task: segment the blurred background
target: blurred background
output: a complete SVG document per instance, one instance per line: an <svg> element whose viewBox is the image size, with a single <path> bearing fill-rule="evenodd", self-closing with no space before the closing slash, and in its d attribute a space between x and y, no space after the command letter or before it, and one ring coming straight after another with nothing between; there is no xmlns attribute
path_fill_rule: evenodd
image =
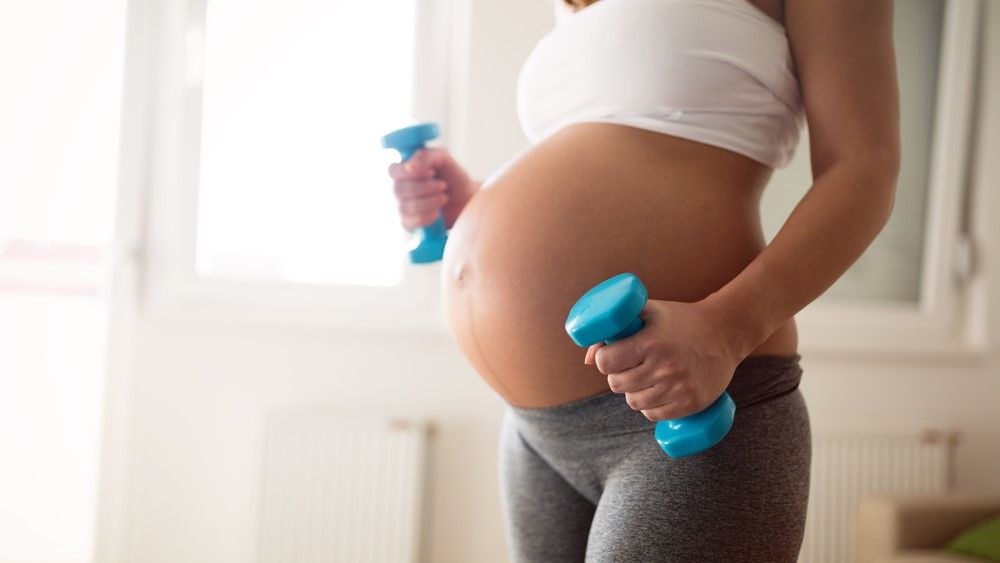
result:
<svg viewBox="0 0 1000 563"><path fill-rule="evenodd" d="M380 136L415 119L437 121L446 147L479 178L485 178L528 143L518 127L514 94L518 69L534 44L554 23L549 0L210 0L0 0L0 563L371 561L506 562L496 485L497 435L504 405L475 374L447 334L437 284L440 267L408 264L386 167L397 155L379 147ZM1000 6L995 0L897 0L895 29L903 114L903 165L893 217L874 245L830 291L798 315L806 397L816 433L810 513L802 560L838 562L859 558L858 503L882 494L987 497L1000 493L1000 196ZM775 174L763 202L762 219L770 238L811 184L805 134L794 163Z"/></svg>

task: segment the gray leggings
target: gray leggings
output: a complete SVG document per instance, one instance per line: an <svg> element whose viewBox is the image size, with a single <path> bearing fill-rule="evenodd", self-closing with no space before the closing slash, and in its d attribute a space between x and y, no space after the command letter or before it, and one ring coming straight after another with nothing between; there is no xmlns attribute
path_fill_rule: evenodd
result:
<svg viewBox="0 0 1000 563"><path fill-rule="evenodd" d="M661 451L653 438L653 423L627 405L623 395L609 392L549 408L523 408L508 406L502 425L499 461L500 494L507 542L513 562L735 562L795 562L801 545L807 504L811 450L808 414L798 384L802 372L798 356L751 356L738 365L729 389L738 408L732 429L722 442L706 452L674 460Z"/></svg>

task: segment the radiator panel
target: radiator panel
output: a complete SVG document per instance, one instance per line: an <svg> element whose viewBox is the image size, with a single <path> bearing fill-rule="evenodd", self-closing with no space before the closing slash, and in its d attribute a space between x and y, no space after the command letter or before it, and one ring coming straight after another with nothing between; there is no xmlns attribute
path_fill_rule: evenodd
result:
<svg viewBox="0 0 1000 563"><path fill-rule="evenodd" d="M854 560L854 515L859 499L870 494L944 492L951 489L954 435L945 431L841 431L814 432L809 504L804 541L799 561L803 563L848 563Z"/></svg>
<svg viewBox="0 0 1000 563"><path fill-rule="evenodd" d="M270 417L267 423L259 543L259 562L264 563L310 563L352 561L398 563L416 562L419 557L420 522L425 473L427 429L425 424L374 417L354 417L331 412L284 412Z"/></svg>

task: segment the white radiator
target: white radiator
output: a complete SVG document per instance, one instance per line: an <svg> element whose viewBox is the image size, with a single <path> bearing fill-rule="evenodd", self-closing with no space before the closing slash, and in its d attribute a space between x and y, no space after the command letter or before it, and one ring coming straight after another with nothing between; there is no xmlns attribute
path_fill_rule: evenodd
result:
<svg viewBox="0 0 1000 563"><path fill-rule="evenodd" d="M947 431L924 430L918 431L901 429L892 431L882 430L877 432L853 430L814 431L810 494L805 536L800 558L802 563L848 563L854 561L854 514L858 502L864 495L886 493L941 492L951 489L953 474L953 450L957 435Z"/></svg>
<svg viewBox="0 0 1000 563"><path fill-rule="evenodd" d="M379 563L416 562L419 558L426 451L427 427L424 423L373 417L355 417L336 412L302 410L271 415L267 423L259 543L259 562L264 563Z"/></svg>

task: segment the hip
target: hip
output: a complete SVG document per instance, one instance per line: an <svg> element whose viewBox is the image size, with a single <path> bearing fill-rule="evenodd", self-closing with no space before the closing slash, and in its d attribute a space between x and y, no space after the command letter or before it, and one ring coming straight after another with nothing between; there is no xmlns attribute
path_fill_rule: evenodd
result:
<svg viewBox="0 0 1000 563"><path fill-rule="evenodd" d="M733 426L722 442L699 454L677 459L666 457L654 438L655 424L627 405L623 396L613 393L604 393L555 407L535 408L508 407L504 418L501 448L528 446L582 494L596 502L608 486L619 486L633 479L662 482L664 495L676 495L676 485L686 483L705 489L703 495L726 495L726 488L736 482L758 481L757 488L794 488L799 496L806 494L811 456L811 437L808 410L798 385L802 374L798 354L790 356L771 356L751 357L738 368L728 389L737 405ZM709 490L721 486L719 491Z"/></svg>

